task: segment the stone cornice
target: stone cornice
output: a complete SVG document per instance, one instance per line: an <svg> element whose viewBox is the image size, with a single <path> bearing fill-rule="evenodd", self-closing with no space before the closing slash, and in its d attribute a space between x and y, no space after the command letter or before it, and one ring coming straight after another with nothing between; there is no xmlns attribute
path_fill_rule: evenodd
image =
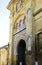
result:
<svg viewBox="0 0 42 65"><path fill-rule="evenodd" d="M14 3L14 0L11 0L7 6L6 8L10 10L11 4Z"/></svg>
<svg viewBox="0 0 42 65"><path fill-rule="evenodd" d="M41 29L34 35L37 35L42 34L42 29Z"/></svg>
<svg viewBox="0 0 42 65"><path fill-rule="evenodd" d="M2 47L0 47L0 51L2 49L5 49L9 47L9 43L8 45L6 45Z"/></svg>
<svg viewBox="0 0 42 65"><path fill-rule="evenodd" d="M42 8L38 9L35 13L34 11L33 16L35 16L42 11Z"/></svg>
<svg viewBox="0 0 42 65"><path fill-rule="evenodd" d="M13 3L15 3L19 0L11 0L7 6L6 8L10 10L11 4Z"/></svg>

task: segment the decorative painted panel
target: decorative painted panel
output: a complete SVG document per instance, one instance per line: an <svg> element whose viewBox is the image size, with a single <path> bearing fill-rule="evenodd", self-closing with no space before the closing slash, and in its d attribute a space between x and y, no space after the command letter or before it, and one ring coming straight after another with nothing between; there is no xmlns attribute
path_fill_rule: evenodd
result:
<svg viewBox="0 0 42 65"><path fill-rule="evenodd" d="M18 32L25 28L26 28L26 16L24 16L16 23L16 27L17 31L15 32Z"/></svg>

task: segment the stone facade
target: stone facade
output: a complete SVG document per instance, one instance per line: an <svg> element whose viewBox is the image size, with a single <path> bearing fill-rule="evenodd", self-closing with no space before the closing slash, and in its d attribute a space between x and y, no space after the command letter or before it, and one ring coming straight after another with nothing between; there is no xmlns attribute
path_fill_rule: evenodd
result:
<svg viewBox="0 0 42 65"><path fill-rule="evenodd" d="M0 65L8 65L8 61L9 53L9 46L7 45L0 48Z"/></svg>
<svg viewBox="0 0 42 65"><path fill-rule="evenodd" d="M10 63L16 64L18 55L17 54L17 49L18 43L22 38L26 43L26 48L25 52L26 58L26 65L33 65L37 62L35 61L39 62L39 59L38 61L36 57L37 57L36 53L39 51L35 51L39 49L36 49L35 44L36 46L36 35L37 37L39 33L42 33L42 0L11 0L8 5L7 7L10 11L10 22L11 20L10 25L10 39L9 44L10 42L10 47L9 56L10 54L9 59L9 63L12 64ZM40 62L41 64L42 65L42 62ZM37 40L38 41L38 37ZM42 37L42 36L41 35L41 37ZM42 44L42 41L41 42ZM38 43L39 42L37 42L37 43ZM42 46L42 45L41 44L41 46ZM42 49L41 48L41 50L42 50ZM42 52L41 53L42 55ZM39 54L38 53L38 55L39 55Z"/></svg>

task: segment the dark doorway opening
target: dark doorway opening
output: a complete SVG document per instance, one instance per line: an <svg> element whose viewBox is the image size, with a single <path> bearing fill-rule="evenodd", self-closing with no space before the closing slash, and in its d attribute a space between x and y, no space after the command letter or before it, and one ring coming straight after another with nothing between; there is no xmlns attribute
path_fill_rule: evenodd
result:
<svg viewBox="0 0 42 65"><path fill-rule="evenodd" d="M17 61L17 65L25 65L25 56L26 44L24 40L22 38L19 42L17 49L18 57Z"/></svg>
<svg viewBox="0 0 42 65"><path fill-rule="evenodd" d="M38 65L42 65L42 32L41 32L37 34L35 38L35 61L39 62L38 63Z"/></svg>

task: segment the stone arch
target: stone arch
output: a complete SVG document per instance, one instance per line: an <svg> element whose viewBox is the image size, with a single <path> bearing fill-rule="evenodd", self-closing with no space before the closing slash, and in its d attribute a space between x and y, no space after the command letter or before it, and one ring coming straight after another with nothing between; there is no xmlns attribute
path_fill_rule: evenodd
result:
<svg viewBox="0 0 42 65"><path fill-rule="evenodd" d="M25 56L26 44L25 40L21 39L18 44L17 49L18 58L17 59L17 65L21 65L19 64L25 65Z"/></svg>

